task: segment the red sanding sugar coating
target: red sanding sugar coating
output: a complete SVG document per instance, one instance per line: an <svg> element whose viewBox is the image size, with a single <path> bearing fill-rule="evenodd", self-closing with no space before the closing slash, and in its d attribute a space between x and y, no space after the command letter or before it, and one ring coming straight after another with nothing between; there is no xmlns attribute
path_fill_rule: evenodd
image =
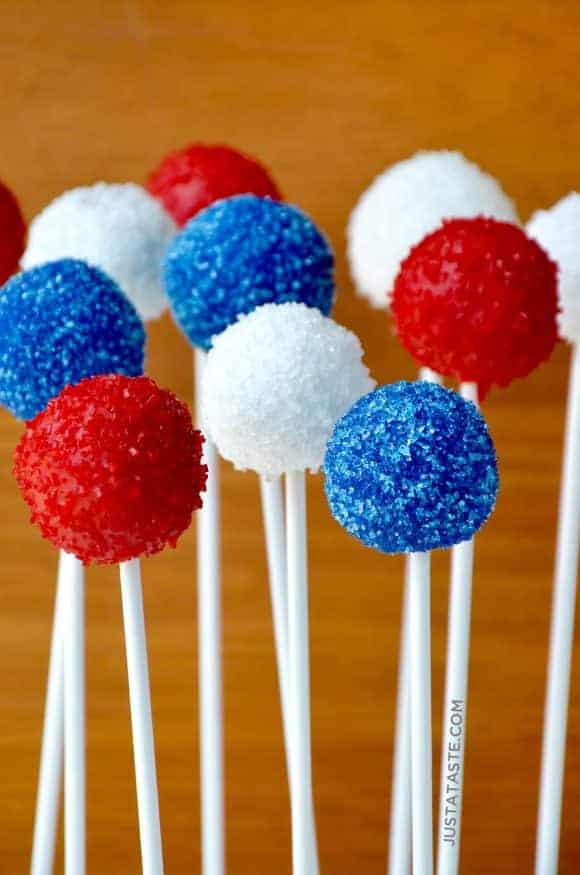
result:
<svg viewBox="0 0 580 875"><path fill-rule="evenodd" d="M494 384L504 386L516 378L525 376L549 357L557 339L556 315L557 301L556 267L543 250L516 225L483 218L451 220L422 240L403 262L394 286L392 309L396 331L403 344L419 363L443 375L479 384L482 395Z"/></svg>
<svg viewBox="0 0 580 875"><path fill-rule="evenodd" d="M149 378L114 375L90 378L64 390L29 424L16 449L14 471L21 491L32 512L31 519L54 545L76 555L85 563L115 563L159 552L167 545L175 546L180 535L190 524L192 511L201 507L200 493L205 489L207 470L201 463L203 437L193 428L188 408L170 392L161 389Z"/></svg>
<svg viewBox="0 0 580 875"><path fill-rule="evenodd" d="M249 194L281 200L280 192L266 169L252 158L228 146L193 144L188 147L167 155L148 179L147 186L150 193L161 200L167 210L179 226L183 225L193 216L216 200L240 194Z"/></svg>
<svg viewBox="0 0 580 875"><path fill-rule="evenodd" d="M18 270L20 259L23 253L25 244L26 228L17 200L10 190L0 181L0 284L4 283L8 278Z"/></svg>

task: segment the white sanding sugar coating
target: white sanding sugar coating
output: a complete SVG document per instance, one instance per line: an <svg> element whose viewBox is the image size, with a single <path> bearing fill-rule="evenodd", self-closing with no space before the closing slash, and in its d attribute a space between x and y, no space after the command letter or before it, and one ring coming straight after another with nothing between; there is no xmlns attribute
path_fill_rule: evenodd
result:
<svg viewBox="0 0 580 875"><path fill-rule="evenodd" d="M473 217L479 215L519 223L515 206L496 180L458 152L444 151L420 151L411 157L392 166L379 175L363 193L351 214L347 229L347 249L351 272L358 294L367 298L373 307L387 308L393 284L402 262L413 246L438 227L444 219Z"/></svg>
<svg viewBox="0 0 580 875"><path fill-rule="evenodd" d="M68 257L80 259L100 268L114 280L131 300L141 317L146 320L159 317L168 305L163 286L161 267L166 248L176 232L176 226L159 202L141 187L133 183L115 184L100 182L93 185L68 190L51 202L30 224L27 247L21 261L21 266L26 269L56 259Z"/></svg>
<svg viewBox="0 0 580 875"><path fill-rule="evenodd" d="M235 323L214 339L214 344L207 357L202 386L202 424L222 455L240 469L250 469L268 477L275 477L287 472L307 470L316 472L322 464L326 444L336 422L356 400L376 386L362 360L363 350L355 335L318 311L299 303L264 305Z"/></svg>
<svg viewBox="0 0 580 875"><path fill-rule="evenodd" d="M560 311L557 318L560 336L572 343L580 342L580 193L571 192L547 210L539 210L533 214L526 227L527 233L540 244L558 265L558 295Z"/></svg>

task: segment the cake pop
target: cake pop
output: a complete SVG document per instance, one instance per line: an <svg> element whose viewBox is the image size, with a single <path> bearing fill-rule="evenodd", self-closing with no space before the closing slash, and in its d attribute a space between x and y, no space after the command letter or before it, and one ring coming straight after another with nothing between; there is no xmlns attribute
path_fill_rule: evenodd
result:
<svg viewBox="0 0 580 875"><path fill-rule="evenodd" d="M556 319L556 269L544 251L517 226L493 219L477 218L449 220L415 246L403 263L395 282L391 305L396 331L404 345L420 363L438 373L455 377L461 381L461 393L474 402L482 398L493 384L504 386L517 377L523 377L549 357L557 338ZM467 688L473 561L473 543L467 540L455 548L452 555L444 713L443 756L447 753L453 701L467 699ZM458 761L460 785L454 810L455 832L451 841L445 827L446 811L444 805L447 796L442 789L439 831L438 875L456 875L459 864L459 843L464 780L463 771L466 731L464 726L462 747ZM445 760L442 781L447 773Z"/></svg>
<svg viewBox="0 0 580 875"><path fill-rule="evenodd" d="M391 301L393 283L401 262L425 234L434 231L444 219L475 216L479 213L518 222L515 207L495 180L457 152L441 151L422 151L384 171L363 194L351 215L347 231L348 255L356 291L374 307L387 308ZM410 822L406 778L409 774L409 764L403 760L408 734L404 718L408 708L406 689L399 687L394 758L388 875L406 873L410 867ZM428 368L422 368L421 378L440 381L440 376ZM403 609L401 655L405 653L405 629L409 626ZM400 671L402 680L406 677L407 667L401 663ZM404 605L408 604L407 587L405 583ZM457 549L466 553L469 548L463 546Z"/></svg>
<svg viewBox="0 0 580 875"><path fill-rule="evenodd" d="M188 409L170 393L159 389L150 378L112 375L95 377L65 388L28 426L18 446L15 459L15 473L22 492L32 511L32 521L40 527L42 534L58 548L75 555L85 563L118 563L159 552L167 545L175 546L178 538L189 525L193 511L201 506L200 493L205 486L205 467L200 465L202 438L193 430Z"/></svg>
<svg viewBox="0 0 580 875"><path fill-rule="evenodd" d="M558 266L558 299L559 303L558 324L560 337L569 342L575 344L580 340L580 247L578 242L580 238L580 194L571 192L548 209L535 211L526 226L526 233L542 247Z"/></svg>
<svg viewBox="0 0 580 875"><path fill-rule="evenodd" d="M569 382L554 575L552 613L545 708L535 869L537 875L547 875L558 871L560 836L565 764L568 710L572 661L579 547L580 489L580 260L578 252L580 224L580 195L572 192L548 209L534 213L527 226L528 233L545 249L558 265L559 328L561 336L573 345Z"/></svg>
<svg viewBox="0 0 580 875"><path fill-rule="evenodd" d="M437 229L444 219L482 215L517 223L518 219L514 204L496 180L458 152L442 151L422 151L393 165L379 175L362 195L351 214L347 230L348 256L356 291L374 307L383 308L388 307L394 281L401 263L412 248L427 234Z"/></svg>
<svg viewBox="0 0 580 875"><path fill-rule="evenodd" d="M328 314L334 301L334 258L328 242L310 219L296 207L251 195L242 195L217 202L200 213L178 234L169 248L165 261L164 272L166 289L176 321L194 346L206 350L210 349L213 338L243 315L266 303L275 302L299 301Z"/></svg>
<svg viewBox="0 0 580 875"><path fill-rule="evenodd" d="M0 284L4 283L10 276L18 270L19 262L24 249L26 233L26 226L17 199L7 186L0 182Z"/></svg>
<svg viewBox="0 0 580 875"><path fill-rule="evenodd" d="M490 516L495 503L498 485L495 451L484 421L473 404L434 384L402 382L379 388L359 400L336 424L327 447L324 464L326 494L332 514L342 526L364 544L386 553L404 552L409 555L409 604L411 711L413 870L429 875L433 868L432 835L432 782L430 656L430 579L428 550L450 546L471 538Z"/></svg>
<svg viewBox="0 0 580 875"><path fill-rule="evenodd" d="M66 385L77 383L84 377L117 372L132 376L142 374L145 338L143 325L133 306L113 281L100 270L81 261L63 258L18 274L4 286L0 295L0 402L19 418L25 420L33 419Z"/></svg>
<svg viewBox="0 0 580 875"><path fill-rule="evenodd" d="M203 379L202 402L203 423L222 456L241 469L251 469L267 477L276 477L289 471L317 471L322 464L325 446L334 423L353 401L372 388L374 383L362 361L362 348L356 336L316 310L297 303L263 305L216 337L208 357Z"/></svg>
<svg viewBox="0 0 580 875"><path fill-rule="evenodd" d="M65 387L95 374L119 372L129 375L140 375L143 367L145 332L140 319L131 303L112 280L98 269L80 261L61 259L24 272L10 279L0 293L0 402L21 419L31 420ZM31 865L31 875L46 875L52 871L58 822L63 731L63 703L68 716L66 781L65 842L69 868L84 865L84 720L82 614L83 570L76 558L61 551L55 607ZM65 696L65 670L69 674L68 696ZM68 640L70 653L64 658Z"/></svg>
<svg viewBox="0 0 580 875"><path fill-rule="evenodd" d="M176 542L191 520L192 511L200 506L207 471L201 463L201 434L193 429L188 409L171 393L161 389L149 378L112 375L94 377L65 388L27 427L16 449L14 470L19 487L43 536L57 547L87 563L121 563L121 588L125 631L143 872L163 872L163 865L146 642L139 563L139 556L151 555ZM68 661L69 677L76 679L76 695L83 700L83 639L80 630L78 646L70 651L77 658ZM82 586L70 576L67 597L74 608L75 629L83 630ZM72 857L72 871L83 871L84 859ZM84 741L82 724L74 739ZM65 719L70 702L65 697Z"/></svg>
<svg viewBox="0 0 580 875"><path fill-rule="evenodd" d="M325 445L336 419L359 397L375 385L362 361L362 348L356 337L316 310L295 302L282 304L268 304L243 317L214 339L202 379L202 420L207 433L223 456L239 467L257 471L264 479L286 474L286 523L288 630L288 698L293 851L293 872L312 872L314 821L310 767L307 552L306 535L305 469L316 471L322 462Z"/></svg>
<svg viewBox="0 0 580 875"><path fill-rule="evenodd" d="M251 195L241 195L214 203L194 217L175 239L168 252L164 268L166 288L176 322L195 347L196 382L201 381L206 351L211 347L212 339L244 314L267 302L301 301L329 313L334 299L333 255L329 245L314 223L296 208ZM198 519L198 620L201 658L200 671L202 835L203 872L207 875L224 871L222 745L220 592L219 519L219 466L211 439L204 447L209 471L206 500ZM281 532L272 540L273 525L281 519L279 483L262 480L261 487L267 548L270 558L283 542ZM270 574L273 610L285 603L285 579ZM288 659L281 640L287 623L281 614L275 622L278 666ZM268 566L273 570L285 566L278 555ZM200 422L200 392L196 390L197 421ZM281 697L284 682L280 674Z"/></svg>
<svg viewBox="0 0 580 875"><path fill-rule="evenodd" d="M376 308L387 308L390 303L393 282L401 261L421 238L438 227L445 218L472 216L478 213L517 220L514 206L495 180L458 152L440 151L421 151L410 158L392 166L378 176L361 197L351 215L347 230L348 257L356 291ZM408 737L405 716L408 710L407 691L399 686L394 757L388 872L393 875L407 872L410 866L410 844L409 787L404 784L409 773L409 765L404 759ZM421 378L440 382L440 377L433 370L422 368ZM406 651L405 630L408 625L404 608L401 641L401 655ZM400 671L402 681L406 678L407 667L401 662ZM404 604L409 604L405 584Z"/></svg>
<svg viewBox="0 0 580 875"><path fill-rule="evenodd" d="M402 264L394 286L392 308L395 330L406 349L422 364L443 375L456 377L460 381L477 383L482 394L492 385L505 386L518 377L524 377L549 357L557 339L556 316L557 309L556 268L544 251L517 226L492 219L475 218L451 220L417 244Z"/></svg>
<svg viewBox="0 0 580 875"><path fill-rule="evenodd" d="M167 306L161 278L161 264L166 249L176 230L175 224L158 201L139 186L132 183L114 184L100 182L93 185L68 190L54 200L37 215L30 224L28 244L21 261L22 268L29 268L57 258L78 258L102 269L115 280L130 299L143 319L148 320L159 317Z"/></svg>
<svg viewBox="0 0 580 875"><path fill-rule="evenodd" d="M282 196L266 168L253 158L229 146L194 143L182 149L168 154L148 178L147 190L164 204L165 208L180 228L201 210L218 200L240 194L248 194L280 200Z"/></svg>
<svg viewBox="0 0 580 875"><path fill-rule="evenodd" d="M336 425L326 451L324 462L326 493L332 513L340 524L366 545L387 553L423 552L448 547L469 539L484 523L493 509L498 483L493 445L483 418L474 405L465 401L458 395L435 384L399 382L376 390L360 399Z"/></svg>

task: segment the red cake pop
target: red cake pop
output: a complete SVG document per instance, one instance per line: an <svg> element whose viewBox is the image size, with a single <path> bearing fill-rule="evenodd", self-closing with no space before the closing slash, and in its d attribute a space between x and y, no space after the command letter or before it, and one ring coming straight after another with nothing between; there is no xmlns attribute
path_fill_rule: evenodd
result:
<svg viewBox="0 0 580 875"><path fill-rule="evenodd" d="M85 563L115 563L159 552L167 545L175 546L178 538L189 525L193 511L201 506L200 494L205 488L207 468L201 464L202 435L193 428L188 408L171 393L159 388L149 377L96 376L64 389L28 426L16 449L14 470L18 484L32 512L31 519L55 546L75 555Z"/></svg>
<svg viewBox="0 0 580 875"><path fill-rule="evenodd" d="M518 377L523 377L549 357L557 339L557 296L556 267L543 250L516 225L486 218L448 220L436 231L425 237L411 252L402 265L395 283L392 304L395 329L403 344L419 363L443 375L456 377L460 382L476 382L483 393L493 384L505 386Z"/></svg>
<svg viewBox="0 0 580 875"><path fill-rule="evenodd" d="M149 177L147 187L150 193L159 198L176 223L181 226L202 209L219 199L241 194L249 194L281 200L281 194L265 167L249 156L230 147L219 145L208 145L197 143L167 155Z"/></svg>
<svg viewBox="0 0 580 875"><path fill-rule="evenodd" d="M0 181L0 284L4 283L10 276L18 270L19 262L24 250L26 231L26 227L17 199L4 184Z"/></svg>

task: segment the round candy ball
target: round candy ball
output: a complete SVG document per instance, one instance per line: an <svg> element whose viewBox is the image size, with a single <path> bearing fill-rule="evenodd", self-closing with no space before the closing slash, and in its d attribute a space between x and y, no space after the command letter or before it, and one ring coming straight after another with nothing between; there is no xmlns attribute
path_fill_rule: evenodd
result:
<svg viewBox="0 0 580 875"><path fill-rule="evenodd" d="M533 214L526 228L527 233L541 245L558 265L558 293L559 303L558 324L560 337L572 343L580 342L580 194L571 192L547 210L539 210Z"/></svg>
<svg viewBox="0 0 580 875"><path fill-rule="evenodd" d="M78 258L102 269L114 279L132 302L144 320L156 318L166 309L167 303L162 284L161 265L167 246L176 232L176 226L159 202L141 187L132 183L112 184L101 182L90 186L71 189L50 203L30 224L28 244L21 263L25 269L59 258Z"/></svg>
<svg viewBox="0 0 580 875"><path fill-rule="evenodd" d="M9 189L0 181L0 284L4 283L10 276L18 270L20 259L24 250L26 231L26 227L17 199Z"/></svg>
<svg viewBox="0 0 580 875"><path fill-rule="evenodd" d="M80 261L63 259L17 274L3 288L0 294L0 402L19 418L26 420L33 419L67 385L98 374L119 373L131 376L141 374L143 369L145 338L144 327L132 304L113 281L99 269Z"/></svg>
<svg viewBox="0 0 580 875"><path fill-rule="evenodd" d="M329 243L311 220L296 207L251 195L242 195L217 202L200 213L176 236L167 253L164 270L166 289L176 321L193 344L207 351L211 346L213 337L221 333L240 316L266 303L302 302L328 315L334 300L334 257Z"/></svg>
<svg viewBox="0 0 580 875"><path fill-rule="evenodd" d="M229 146L195 143L180 150L168 154L150 176L147 182L148 191L160 200L178 225L182 226L201 210L217 200L240 194L251 193L258 196L281 200L281 194L266 168L253 158Z"/></svg>
<svg viewBox="0 0 580 875"><path fill-rule="evenodd" d="M395 278L402 262L414 245L439 226L444 219L475 216L479 214L514 222L518 221L515 206L496 180L458 152L442 151L421 151L389 168L377 177L360 198L350 217L347 230L347 248L351 272L357 292L375 307L387 309Z"/></svg>
<svg viewBox="0 0 580 875"><path fill-rule="evenodd" d="M320 469L327 440L335 422L353 402L375 385L362 361L363 350L356 336L316 310L297 303L265 305L242 319L215 339L214 347L208 355L203 375L202 396L204 428L215 443L222 456L241 469L250 469L268 477L275 477L287 472Z"/></svg>
<svg viewBox="0 0 580 875"><path fill-rule="evenodd" d="M499 485L495 452L485 421L475 406L450 390L424 382L397 382L377 389L359 400L336 424L328 445L324 462L325 489L332 514L341 525L364 544L386 553L422 552L451 546L471 538L487 520L494 507Z"/></svg>
<svg viewBox="0 0 580 875"><path fill-rule="evenodd" d="M403 263L394 287L392 310L396 331L403 344L419 363L443 375L453 376L462 381L477 382L484 393L493 383L504 387L517 377L523 377L549 357L557 339L556 313L557 309L556 268L544 251L517 226L490 219L451 220L418 244Z"/></svg>
<svg viewBox="0 0 580 875"><path fill-rule="evenodd" d="M31 519L54 546L74 554L85 563L115 563L159 552L167 545L175 546L178 538L190 524L192 512L201 506L200 494L205 487L207 469L201 463L203 436L193 428L188 408L170 392L159 388L150 378L109 375L88 379L73 387L68 387L28 426L16 449L14 471L23 496L31 511Z"/></svg>

